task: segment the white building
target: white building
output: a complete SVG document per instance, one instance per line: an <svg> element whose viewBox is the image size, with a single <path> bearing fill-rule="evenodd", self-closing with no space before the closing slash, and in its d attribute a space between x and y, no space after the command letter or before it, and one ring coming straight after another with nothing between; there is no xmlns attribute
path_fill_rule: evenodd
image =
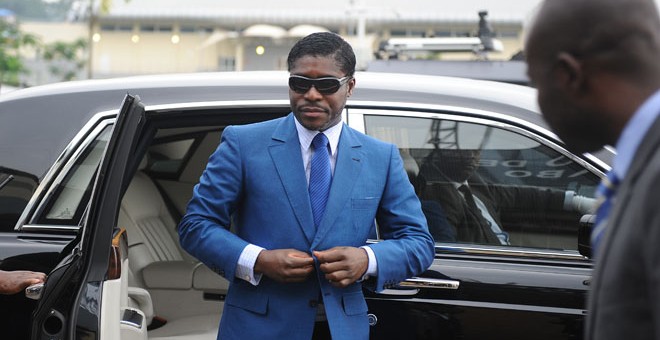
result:
<svg viewBox="0 0 660 340"><path fill-rule="evenodd" d="M522 46L524 25L538 1L514 0L463 0L457 1L431 0L343 0L332 2L313 2L306 0L246 0L234 2L211 0L132 0L128 1L114 0L108 13L103 13L97 8L93 9L91 19L85 0L74 14L77 28L71 30L72 41L83 33L90 42L91 54L88 76L100 78L128 75L179 72L286 69L286 57L291 46L301 37L315 31L326 30L339 33L352 44L358 57L358 67L363 68L373 59L381 43L389 38L454 37L475 37L479 27L479 11L488 11L488 19L502 47L501 52L490 52L487 57L492 60L507 60L520 51ZM476 54L468 52L436 52L431 54L418 52L413 56L440 59L476 59ZM31 28L44 35L57 31L44 25L33 24Z"/></svg>

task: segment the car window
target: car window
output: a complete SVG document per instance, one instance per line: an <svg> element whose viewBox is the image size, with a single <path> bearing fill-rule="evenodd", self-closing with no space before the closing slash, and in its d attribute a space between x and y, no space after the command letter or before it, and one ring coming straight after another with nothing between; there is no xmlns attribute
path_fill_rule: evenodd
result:
<svg viewBox="0 0 660 340"><path fill-rule="evenodd" d="M78 225L89 199L100 161L104 153L112 131L111 126L106 126L99 134L76 159L72 166L67 172L63 180L59 182L45 208L37 222L39 224L70 225Z"/></svg>
<svg viewBox="0 0 660 340"><path fill-rule="evenodd" d="M150 147L147 154L148 163L145 170L155 177L162 178L177 178L196 141L194 137L181 140L158 142Z"/></svg>
<svg viewBox="0 0 660 340"><path fill-rule="evenodd" d="M599 181L599 177L556 149L543 144L540 139L523 134L521 130L506 127L501 124L493 127L482 121L472 122L444 119L376 115L365 115L365 133L398 146L409 178L420 200L432 234L437 242L568 250L576 250L578 221L582 215L591 212L595 201L593 197Z"/></svg>

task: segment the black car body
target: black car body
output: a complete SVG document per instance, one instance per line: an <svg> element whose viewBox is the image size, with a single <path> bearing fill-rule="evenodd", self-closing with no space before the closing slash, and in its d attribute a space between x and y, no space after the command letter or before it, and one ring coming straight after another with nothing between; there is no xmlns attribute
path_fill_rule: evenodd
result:
<svg viewBox="0 0 660 340"><path fill-rule="evenodd" d="M3 329L15 329L15 339L156 339L160 337L214 338L227 283L178 250L174 227L210 154L214 150L225 125L253 123L289 114L286 72L244 72L138 77L65 83L15 91L0 99L0 270L39 270L50 274L38 300L30 300L21 295L1 296ZM372 339L502 339L581 339L592 263L578 248L580 213L570 212L546 214L511 208L504 219L512 241L509 246L437 239L435 264L423 275L381 292L365 291L369 307ZM613 153L607 149L595 154L575 155L566 150L560 140L548 130L536 106L535 91L527 87L476 80L387 73L358 73L356 91L347 104L342 120L353 128L398 145L412 182L418 177L419 167L433 149L448 143L456 147L478 144L481 149L480 176L502 185L570 190L592 198L598 181L608 169ZM132 207L144 204L155 213L149 218L132 216ZM154 190L144 198L135 183L138 177ZM169 321L159 329L157 320Z"/></svg>

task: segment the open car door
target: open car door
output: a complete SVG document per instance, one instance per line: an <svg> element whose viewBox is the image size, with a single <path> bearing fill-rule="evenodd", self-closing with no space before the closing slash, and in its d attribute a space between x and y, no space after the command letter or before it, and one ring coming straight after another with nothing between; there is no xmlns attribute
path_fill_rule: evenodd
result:
<svg viewBox="0 0 660 340"><path fill-rule="evenodd" d="M136 328L137 340L142 332L146 340L146 327L140 319L139 311L124 311L126 297L127 265L125 261L127 252L125 232L116 228L117 218L121 197L137 164L132 157L145 124L144 107L137 96L126 95L115 122L112 134L100 164L92 191L91 199L77 237L62 253L60 262L49 274L47 282L41 287L30 287L28 291L39 303L33 315L31 339L119 339L124 326Z"/></svg>

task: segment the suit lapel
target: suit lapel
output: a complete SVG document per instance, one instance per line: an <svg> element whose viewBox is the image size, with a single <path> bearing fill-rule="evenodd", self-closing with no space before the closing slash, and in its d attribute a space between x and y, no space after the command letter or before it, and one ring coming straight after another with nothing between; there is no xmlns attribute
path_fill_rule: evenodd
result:
<svg viewBox="0 0 660 340"><path fill-rule="evenodd" d="M361 145L355 136L353 131L347 126L343 126L338 146L337 159L328 201L324 215L314 240L314 244L318 244L329 231L333 225L338 216L342 213L347 201L350 200L354 184L359 176L361 169L361 162L362 154Z"/></svg>
<svg viewBox="0 0 660 340"><path fill-rule="evenodd" d="M616 202L613 207L608 220L607 231L601 245L604 249L609 248L610 235L616 232L621 222L622 217L627 205L633 200L632 195L632 191L638 178L649 163L649 159L652 158L660 147L660 136L653 131L660 131L660 115L655 121L642 140L637 151L635 153L632 164L615 195ZM602 252L604 258L607 252Z"/></svg>
<svg viewBox="0 0 660 340"><path fill-rule="evenodd" d="M660 115L655 121L642 140L634 156L633 161L627 175L623 182L630 182L635 181L648 164L650 158L654 156L660 144L660 135L656 132L660 130Z"/></svg>
<svg viewBox="0 0 660 340"><path fill-rule="evenodd" d="M610 250L612 244L617 238L617 233L623 230L621 223L627 209L628 204L634 204L634 200L633 193L636 181L648 163L649 159L653 156L660 146L660 135L654 132L660 130L660 117L658 117L653 124L643 139L636 152L629 170L616 192L615 203L612 208L603 240L601 242L598 261L595 262L595 268L593 274L592 287L593 297L589 299L588 310L597 310L601 292L601 274L608 262L608 257L617 255L616 251ZM593 327L594 323L586 325L591 328L587 331L592 334L594 333Z"/></svg>
<svg viewBox="0 0 660 340"><path fill-rule="evenodd" d="M303 165L299 140L295 126L293 114L289 114L278 126L273 134L271 143L269 147L270 154L286 193L288 199L300 226L308 241L311 243L316 232L314 225L307 185L304 167Z"/></svg>

